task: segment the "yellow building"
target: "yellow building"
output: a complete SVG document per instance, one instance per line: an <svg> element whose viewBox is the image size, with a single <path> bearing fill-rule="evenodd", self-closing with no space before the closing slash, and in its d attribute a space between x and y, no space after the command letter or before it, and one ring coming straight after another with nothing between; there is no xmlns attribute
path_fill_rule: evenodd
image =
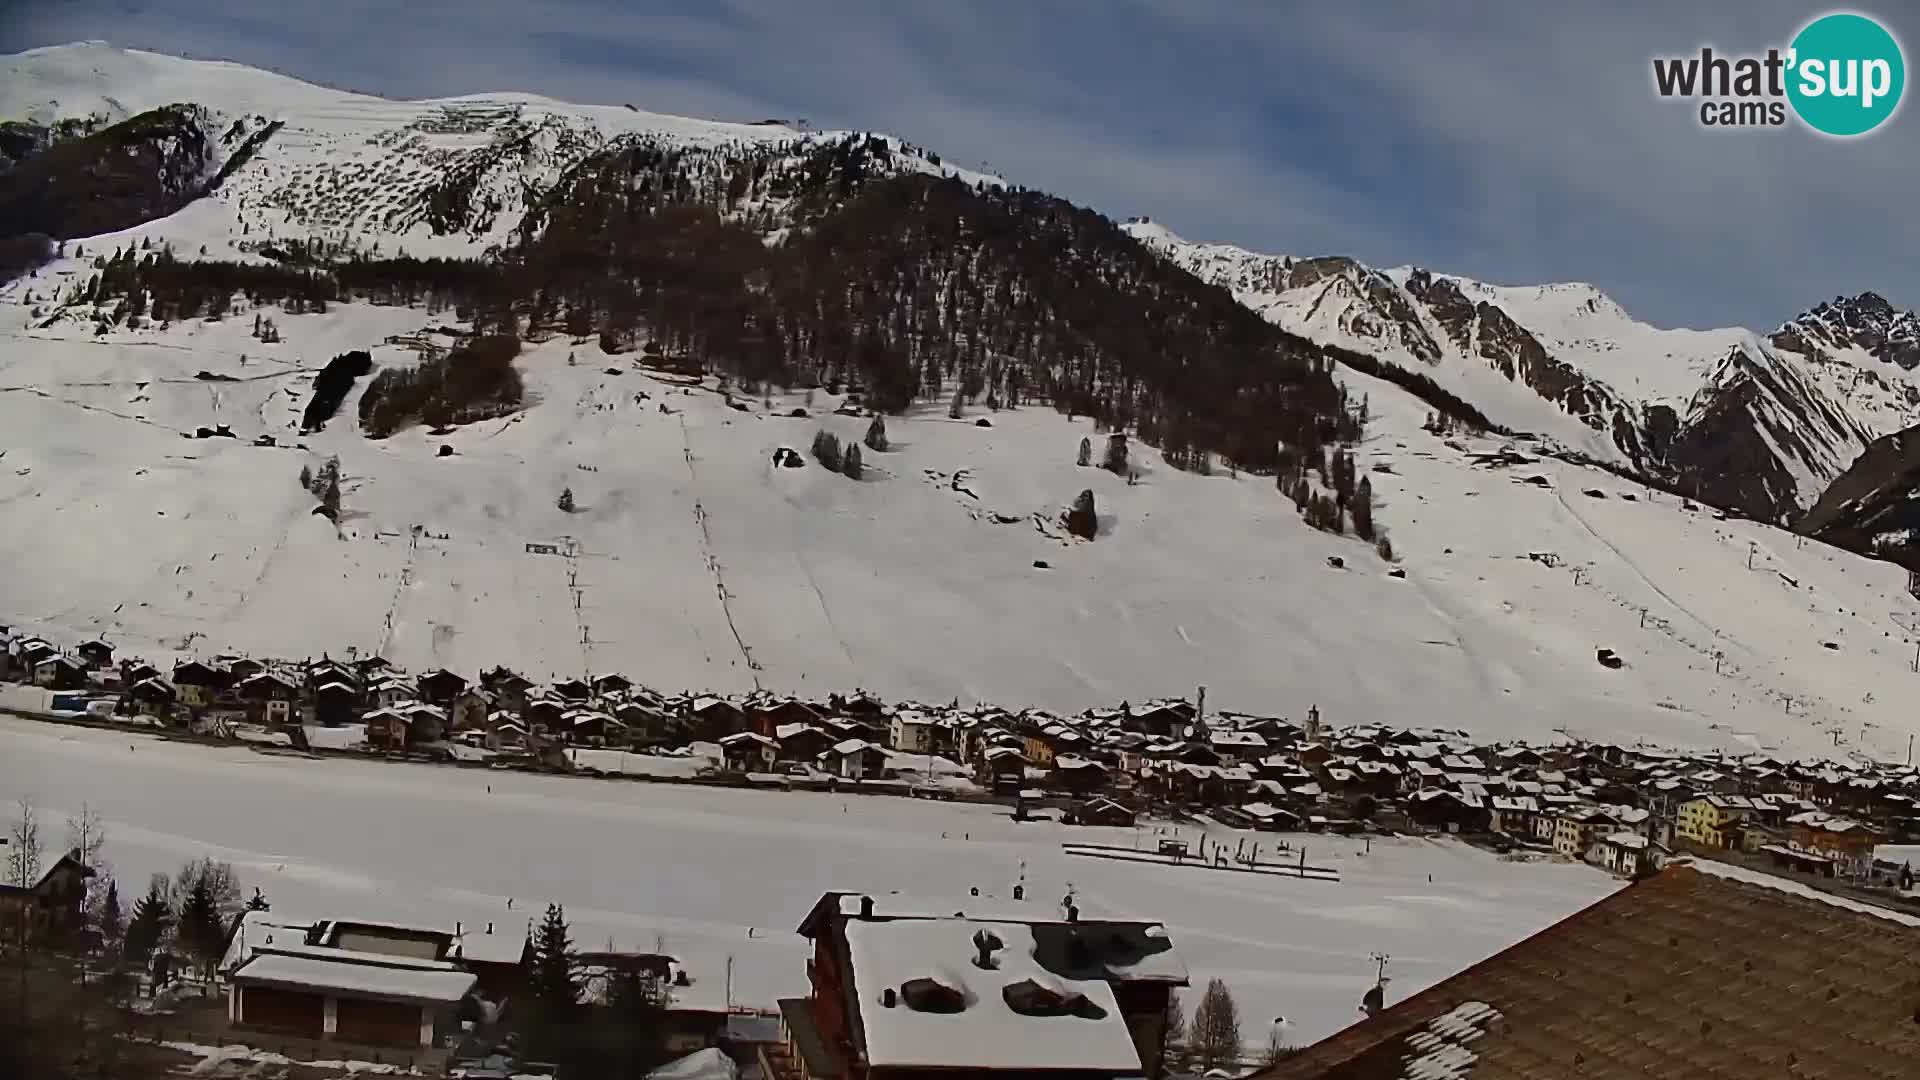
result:
<svg viewBox="0 0 1920 1080"><path fill-rule="evenodd" d="M1575 860L1582 860L1596 839L1619 830L1620 824L1614 817L1599 809L1584 809L1561 814L1554 819L1552 841L1556 854Z"/></svg>
<svg viewBox="0 0 1920 1080"><path fill-rule="evenodd" d="M1742 796L1710 794L1682 803L1677 811L1676 832L1682 838L1706 847L1728 849L1737 843L1740 823L1748 819L1756 809L1752 801Z"/></svg>
<svg viewBox="0 0 1920 1080"><path fill-rule="evenodd" d="M1028 734L1023 741L1026 760L1031 764L1040 768L1051 768L1055 758L1055 749L1050 739L1044 734Z"/></svg>

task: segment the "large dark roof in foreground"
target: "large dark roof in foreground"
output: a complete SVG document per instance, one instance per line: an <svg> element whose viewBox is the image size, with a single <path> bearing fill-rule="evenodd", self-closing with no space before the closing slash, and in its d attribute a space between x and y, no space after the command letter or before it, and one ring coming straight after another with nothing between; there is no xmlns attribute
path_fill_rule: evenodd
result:
<svg viewBox="0 0 1920 1080"><path fill-rule="evenodd" d="M1329 1038L1261 1075L1264 1080L1642 1080L1909 1080L1920 1075L1920 918L1884 912L1814 893L1805 887L1715 865L1681 864L1625 889L1466 971Z"/></svg>

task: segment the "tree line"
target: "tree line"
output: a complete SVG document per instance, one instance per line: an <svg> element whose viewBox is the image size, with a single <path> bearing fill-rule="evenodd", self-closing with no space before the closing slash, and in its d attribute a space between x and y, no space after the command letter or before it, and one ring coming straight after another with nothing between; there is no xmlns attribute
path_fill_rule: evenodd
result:
<svg viewBox="0 0 1920 1080"><path fill-rule="evenodd" d="M349 298L450 308L488 337L592 336L611 352L647 345L663 356L737 379L749 393L764 385L856 388L882 413L928 399L1012 407L1036 402L1134 434L1183 467L1210 453L1243 470L1272 471L1282 444L1308 450L1357 438L1362 421L1343 406L1327 351L1280 331L1214 287L1153 254L1100 214L1041 193L897 171L885 140L854 137L806 147L695 152L641 143L594 155L572 170L531 213L510 248L489 262L368 258L258 266L181 260L171 252L115 252L79 290L81 303L115 305L159 321L227 313L233 297L309 311ZM765 234L777 219L787 230L775 244Z"/></svg>

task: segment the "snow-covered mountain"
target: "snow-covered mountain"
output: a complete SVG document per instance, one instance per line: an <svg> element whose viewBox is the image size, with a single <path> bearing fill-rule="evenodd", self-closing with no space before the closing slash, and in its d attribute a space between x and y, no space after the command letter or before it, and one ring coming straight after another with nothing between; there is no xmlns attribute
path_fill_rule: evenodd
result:
<svg viewBox="0 0 1920 1080"><path fill-rule="evenodd" d="M1125 226L1135 237L1205 279L1221 285L1268 319L1311 340L1354 349L1421 374L1473 405L1499 426L1548 438L1566 448L1670 482L1706 501L1770 521L1784 521L1807 509L1873 438L1920 421L1920 323L1873 293L1823 304L1764 337L1744 329L1662 329L1640 322L1592 285L1498 286L1412 267L1377 270L1345 257L1300 258L1253 253L1230 245L1188 242L1156 223L1138 219Z"/></svg>
<svg viewBox="0 0 1920 1080"><path fill-rule="evenodd" d="M661 688L844 690L1073 710L1192 689L1225 708L1455 726L1494 736L1583 737L1812 752L1900 752L1920 723L1901 704L1916 632L1901 570L1695 506L1517 438L1428 423L1434 403L1276 329L1081 208L952 168L898 139L697 121L506 94L407 104L323 89L245 68L78 45L0 63L0 112L24 120L4 174L38 168L75 178L155 109L182 125L134 142L187 169L118 169L107 208L134 219L117 231L72 233L46 263L0 288L0 560L0 622L67 640L98 633L153 659L225 648L285 656L374 649L409 667L511 664L535 675L616 669ZM1136 226L1134 232L1284 326L1419 372L1502 427L1536 432L1619 468L1707 434L1713 406L1781 449L1768 493L1786 501L1845 464L1870 432L1825 368L1871 370L1850 353L1821 363L1741 331L1675 332L1639 327L1591 289L1504 290L1437 275L1201 249ZM1275 483L1317 472L1344 443L1395 554L1308 524ZM361 351L373 371L323 380L344 395L331 419L307 415L331 360ZM822 431L866 450L857 480L806 453ZM1117 425L1135 436L1122 468L1077 463ZM337 456L342 479L336 512L298 481ZM1060 520L1082 491L1095 499L1097 538L1074 540ZM892 399L884 448L864 444L871 408Z"/></svg>
<svg viewBox="0 0 1920 1080"><path fill-rule="evenodd" d="M480 255L510 240L533 199L551 190L569 169L612 146L656 142L686 153L784 147L795 154L846 138L849 133L803 131L780 122L728 123L662 115L620 106L577 105L523 93L485 94L403 103L321 87L241 64L193 60L87 43L30 50L0 61L0 114L16 143L89 135L158 110L178 110L183 137L205 146L202 181L211 182L231 158L245 153L245 161L177 218L152 232L191 252L204 245L210 257L248 256L284 240L321 241L353 251L454 258ZM998 179L940 164L937 156L888 139L897 168L997 184Z"/></svg>

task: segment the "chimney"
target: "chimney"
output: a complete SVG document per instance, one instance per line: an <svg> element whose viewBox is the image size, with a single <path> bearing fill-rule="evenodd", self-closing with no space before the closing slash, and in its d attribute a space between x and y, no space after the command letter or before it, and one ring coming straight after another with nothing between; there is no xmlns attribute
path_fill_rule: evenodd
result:
<svg viewBox="0 0 1920 1080"><path fill-rule="evenodd" d="M1070 903L1066 905L1066 918L1068 923L1077 923L1079 911L1076 904Z"/></svg>
<svg viewBox="0 0 1920 1080"><path fill-rule="evenodd" d="M860 904L860 918L864 920L872 919L874 915L874 902L872 896L862 896Z"/></svg>
<svg viewBox="0 0 1920 1080"><path fill-rule="evenodd" d="M456 923L456 936L461 936L463 933L463 924L457 920Z"/></svg>
<svg viewBox="0 0 1920 1080"><path fill-rule="evenodd" d="M896 1007L898 1002L898 996L896 991L893 987L888 987L883 990L881 997L881 1003L883 1007L891 1009Z"/></svg>
<svg viewBox="0 0 1920 1080"><path fill-rule="evenodd" d="M1017 884L1013 886L1012 897L1015 901L1020 901L1024 900L1025 892L1023 884Z"/></svg>
<svg viewBox="0 0 1920 1080"><path fill-rule="evenodd" d="M490 920L486 925L486 934L490 936L493 932L493 924Z"/></svg>
<svg viewBox="0 0 1920 1080"><path fill-rule="evenodd" d="M997 966L993 954L1005 945L998 935L984 926L975 932L972 939L977 951L975 962L976 966L984 970L992 970Z"/></svg>

